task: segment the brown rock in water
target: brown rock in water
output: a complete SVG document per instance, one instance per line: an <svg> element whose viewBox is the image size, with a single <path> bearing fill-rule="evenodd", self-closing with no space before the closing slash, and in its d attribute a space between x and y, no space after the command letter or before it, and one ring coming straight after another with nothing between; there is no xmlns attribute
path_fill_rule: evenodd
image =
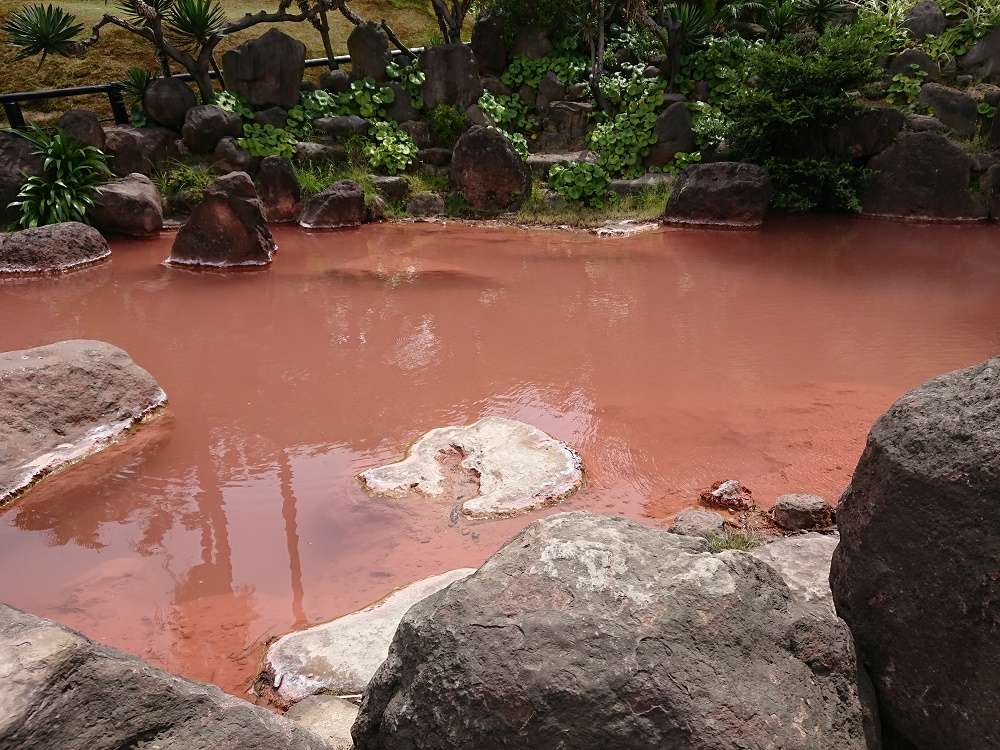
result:
<svg viewBox="0 0 1000 750"><path fill-rule="evenodd" d="M190 218L177 234L168 263L177 265L225 268L269 265L276 248L265 217L264 207L249 176L243 172L234 172L216 179L205 189L203 199L193 210Z"/></svg>
<svg viewBox="0 0 1000 750"><path fill-rule="evenodd" d="M0 604L0 676L4 683L0 715L0 747L19 750L115 750L134 748L169 750L224 750L240 748L271 748L285 750L330 750L319 737L290 721L223 692L219 688L172 675L133 656L97 643L58 624Z"/></svg>
<svg viewBox="0 0 1000 750"><path fill-rule="evenodd" d="M163 228L163 217L161 196L155 184L145 175L135 173L117 181L100 186L95 191L96 204L89 209L88 216L93 225L104 232L121 234L129 236L145 236L156 234Z"/></svg>
<svg viewBox="0 0 1000 750"><path fill-rule="evenodd" d="M621 518L576 512L556 515L533 523L501 548L477 572L411 607L397 629L387 658L368 685L352 732L357 750L504 748L511 750L553 750L569 748L732 750L739 748L780 748L784 750L859 750L877 747L866 738L866 705L859 685L853 642L847 626L824 607L799 601L775 570L749 554L733 551L712 554L707 541L651 529Z"/></svg>
<svg viewBox="0 0 1000 750"><path fill-rule="evenodd" d="M32 349L0 353L0 505L22 493L39 479L102 448L121 437L165 403L166 396L149 373L136 365L124 351L102 341L71 340Z"/></svg>
<svg viewBox="0 0 1000 750"><path fill-rule="evenodd" d="M751 490L734 479L714 483L709 490L702 491L699 495L699 501L705 504L738 510L747 510L755 506Z"/></svg>
<svg viewBox="0 0 1000 750"><path fill-rule="evenodd" d="M474 209L493 212L517 210L531 194L531 172L527 165L513 148L507 138L494 129L474 125L460 138L455 147L452 160L452 178L467 202Z"/></svg>
<svg viewBox="0 0 1000 750"><path fill-rule="evenodd" d="M706 164L695 164L684 169L678 178L669 197L663 217L664 223L745 228L759 227L762 223L772 194L771 182L765 169L757 165L731 162L719 162Z"/></svg>
<svg viewBox="0 0 1000 750"><path fill-rule="evenodd" d="M987 209L970 191L972 162L971 157L958 146L942 135L929 132L916 132L900 135L896 143L871 160L867 167L875 173L861 199L862 213L877 216L930 220L967 221L985 220L988 215Z"/></svg>
<svg viewBox="0 0 1000 750"><path fill-rule="evenodd" d="M97 229L79 222L65 222L12 232L0 247L0 273L46 273L67 271L109 258L112 254L109 245Z"/></svg>
<svg viewBox="0 0 1000 750"><path fill-rule="evenodd" d="M257 176L261 187L261 196L265 209L267 220L272 223L297 221L302 209L301 188L297 179L290 158L283 156L270 156L263 159Z"/></svg>
<svg viewBox="0 0 1000 750"><path fill-rule="evenodd" d="M874 682L883 714L897 732L919 750L994 750L1000 737L1000 518L1000 356L975 366L933 378L901 397L874 423L850 484L840 499L837 515L841 539L833 558L830 580L838 614L848 623Z"/></svg>
<svg viewBox="0 0 1000 750"><path fill-rule="evenodd" d="M364 187L350 180L341 180L330 185L327 189L311 198L306 204L299 218L300 226L309 229L327 229L358 226L364 222L366 213Z"/></svg>

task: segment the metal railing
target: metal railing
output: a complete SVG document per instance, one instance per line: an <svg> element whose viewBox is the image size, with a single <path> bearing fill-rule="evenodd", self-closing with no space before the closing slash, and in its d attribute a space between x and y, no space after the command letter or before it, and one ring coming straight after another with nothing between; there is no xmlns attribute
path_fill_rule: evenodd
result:
<svg viewBox="0 0 1000 750"><path fill-rule="evenodd" d="M130 117L124 102L120 81L97 85L5 94L0 94L0 101L11 128L22 129L27 127L21 108L21 102L73 97L100 94L106 94L109 100L115 124L121 125L130 123ZM305 62L306 69L330 64L329 58L309 58ZM337 65L351 63L351 55L340 55L333 58L333 62ZM192 81L193 77L187 73L172 76L183 81ZM391 50L392 57L404 54L401 50ZM416 54L422 52L425 47L417 47L410 51ZM214 71L208 73L213 80L217 77Z"/></svg>

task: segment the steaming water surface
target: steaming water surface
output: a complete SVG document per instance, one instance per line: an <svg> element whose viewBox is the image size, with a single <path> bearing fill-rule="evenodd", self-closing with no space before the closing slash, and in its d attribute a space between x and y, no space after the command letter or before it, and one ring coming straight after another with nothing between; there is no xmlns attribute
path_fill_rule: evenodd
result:
<svg viewBox="0 0 1000 750"><path fill-rule="evenodd" d="M668 229L621 240L578 233L399 224L320 234L277 229L279 251L271 270L242 273L197 273L163 267L173 236L147 241L116 240L112 262L67 276L0 281L3 351L74 338L102 339L123 348L156 378L171 399L171 414L110 451L52 479L0 514L0 600L70 626L174 671L244 695L255 670L261 642L270 636L353 611L402 584L456 567L476 566L527 523L555 510L494 522L454 521L448 502L371 499L353 478L359 471L400 457L410 443L431 428L497 415L527 421L574 446L586 460L588 487L559 508L621 514L657 526L694 503L698 490L719 479L739 478L765 507L783 492L814 492L835 500L847 482L872 422L900 394L931 376L982 361L1000 351L1000 229L996 227L922 226L813 218L772 221L760 234Z"/></svg>

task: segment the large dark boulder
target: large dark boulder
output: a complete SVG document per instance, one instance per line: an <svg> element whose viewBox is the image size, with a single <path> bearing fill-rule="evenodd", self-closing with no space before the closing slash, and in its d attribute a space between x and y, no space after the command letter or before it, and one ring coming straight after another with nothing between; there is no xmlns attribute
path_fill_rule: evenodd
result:
<svg viewBox="0 0 1000 750"><path fill-rule="evenodd" d="M243 171L255 177L261 161L261 157L254 157L250 152L239 145L237 137L226 136L219 141L212 153L212 166L220 174L227 174L238 171Z"/></svg>
<svg viewBox="0 0 1000 750"><path fill-rule="evenodd" d="M66 136L82 146L90 146L104 151L106 137L104 131L96 114L88 110L74 109L64 113L57 122L57 127L61 129Z"/></svg>
<svg viewBox="0 0 1000 750"><path fill-rule="evenodd" d="M368 121L357 115L342 115L342 116L318 118L312 121L313 128L333 138L348 138L354 136L367 136L369 126Z"/></svg>
<svg viewBox="0 0 1000 750"><path fill-rule="evenodd" d="M158 233L163 227L163 217L161 195L155 184L145 175L135 173L114 182L103 185L95 190L96 204L89 209L88 216L94 226L103 232L121 234L129 236L146 236Z"/></svg>
<svg viewBox="0 0 1000 750"><path fill-rule="evenodd" d="M512 43L511 52L512 57L523 53L530 61L551 56L554 49L549 37L549 30L543 26L537 25L528 25L520 28Z"/></svg>
<svg viewBox="0 0 1000 750"><path fill-rule="evenodd" d="M301 191L291 160L284 156L270 156L263 159L258 174L258 181L260 185L260 196L264 206L267 220L272 223L297 221L302 210Z"/></svg>
<svg viewBox="0 0 1000 750"><path fill-rule="evenodd" d="M194 209L189 219L177 233L168 262L176 265L224 268L269 265L276 247L267 224L263 205L249 176L243 172L234 172L214 180L204 191L204 198Z"/></svg>
<svg viewBox="0 0 1000 750"><path fill-rule="evenodd" d="M940 69L937 63L925 52L918 48L909 48L904 50L891 61L886 70L886 76L890 81L895 75L900 74L908 78L916 79L915 70L910 66L916 65L918 71L922 71L927 74L927 81L933 81L941 77Z"/></svg>
<svg viewBox="0 0 1000 750"><path fill-rule="evenodd" d="M534 523L500 549L477 572L413 606L400 623L384 663L367 687L353 734L357 750L493 748L548 750L567 748L689 748L693 750L756 748L861 750L867 747L853 644L848 628L827 609L797 601L776 570L744 552L712 553L706 541L646 527L624 519L578 512L561 514Z"/></svg>
<svg viewBox="0 0 1000 750"><path fill-rule="evenodd" d="M868 166L875 173L861 200L863 213L882 217L957 221L986 219L986 207L970 193L970 184L972 160L962 149L943 136L932 132L901 133L894 145L872 159Z"/></svg>
<svg viewBox="0 0 1000 750"><path fill-rule="evenodd" d="M756 165L732 162L718 162L707 164L698 164L687 167L680 174L670 194L663 217L665 223L728 227L756 227L762 224L772 193L772 186L766 170Z"/></svg>
<svg viewBox="0 0 1000 750"><path fill-rule="evenodd" d="M43 157L34 153L37 148L25 139L11 132L0 131L0 223L7 224L16 221L20 216L19 208L8 208L9 204L15 200L26 181L25 173L30 176L40 175L42 171Z"/></svg>
<svg viewBox="0 0 1000 750"><path fill-rule="evenodd" d="M456 44L430 45L420 54L420 67L427 77L421 88L421 93L426 109L430 110L442 103L456 106L465 109L478 102L484 91L474 55L468 45Z"/></svg>
<svg viewBox="0 0 1000 750"><path fill-rule="evenodd" d="M958 66L964 72L990 83L1000 84L1000 25L992 30L970 47L968 52L958 59Z"/></svg>
<svg viewBox="0 0 1000 750"><path fill-rule="evenodd" d="M378 81L385 82L390 80L385 68L392 62L388 36L385 31L378 23L371 21L365 21L353 28L347 40L348 53L351 57L351 77L356 80L366 77L371 77Z"/></svg>
<svg viewBox="0 0 1000 750"><path fill-rule="evenodd" d="M197 100L189 85L175 77L161 77L152 81L145 91L143 102L143 107L147 115L153 122L168 128L179 129L183 126L187 111L197 105Z"/></svg>
<svg viewBox="0 0 1000 750"><path fill-rule="evenodd" d="M363 186L350 180L341 180L330 185L327 189L311 198L306 204L299 218L300 226L309 229L328 229L357 226L365 222L365 195Z"/></svg>
<svg viewBox="0 0 1000 750"><path fill-rule="evenodd" d="M63 272L91 264L109 258L111 254L108 244L99 231L90 226L77 222L64 222L14 232L8 235L0 247L0 274L46 273Z"/></svg>
<svg viewBox="0 0 1000 750"><path fill-rule="evenodd" d="M474 126L461 136L454 149L452 160L452 179L467 202L474 209L493 212L517 210L531 193L531 171L504 135L495 129L478 126Z"/></svg>
<svg viewBox="0 0 1000 750"><path fill-rule="evenodd" d="M471 39L471 48L476 59L481 76L499 76L504 72L507 62L507 54L504 41L505 23L503 16L495 11L487 11L478 17L473 27Z"/></svg>
<svg viewBox="0 0 1000 750"><path fill-rule="evenodd" d="M299 98L299 87L304 75L306 49L305 44L272 27L258 38L247 41L224 53L222 59L225 79L229 90L244 97L254 109L265 109L277 106L287 110L295 106Z"/></svg>
<svg viewBox="0 0 1000 750"><path fill-rule="evenodd" d="M172 675L126 653L104 646L57 624L0 604L0 672L5 684L0 721L0 747L22 750L120 750L124 748L145 748L161 750L234 750L238 748L280 748L284 750L328 750L328 746L317 736L293 722L227 694L216 687Z"/></svg>
<svg viewBox="0 0 1000 750"><path fill-rule="evenodd" d="M933 0L923 0L909 10L903 21L903 27L907 29L909 37L916 40L924 40L928 35L940 36L946 27L946 18L940 6Z"/></svg>
<svg viewBox="0 0 1000 750"><path fill-rule="evenodd" d="M191 152L198 154L211 154L221 139L227 137L240 138L243 134L243 124L239 115L214 105L199 105L188 110L182 130L183 142Z"/></svg>
<svg viewBox="0 0 1000 750"><path fill-rule="evenodd" d="M678 152L689 153L695 150L695 144L692 115L686 104L678 102L670 105L658 116L654 128L657 140L650 148L650 153L646 160L646 166L664 167L672 162Z"/></svg>
<svg viewBox="0 0 1000 750"><path fill-rule="evenodd" d="M966 138L972 137L975 133L978 122L977 102L973 97L961 91L937 83L927 83L922 86L916 102L932 109L935 116L957 135Z"/></svg>
<svg viewBox="0 0 1000 750"><path fill-rule="evenodd" d="M109 158L109 167L116 176L123 177L133 173L148 174L165 166L167 162L178 155L178 137L175 131L160 127L149 127L137 128L127 125L117 125L105 129L106 141L105 151Z"/></svg>
<svg viewBox="0 0 1000 750"><path fill-rule="evenodd" d="M149 373L139 367L121 349L100 341L70 340L31 349L0 354L0 505L24 492L43 477L103 448L122 437L166 403L166 396ZM0 726L13 705L3 699L10 697L11 682L6 679L5 696L0 698ZM3 742L4 732L0 728L0 747L22 747ZM4 659L0 655L0 674L4 674Z"/></svg>
<svg viewBox="0 0 1000 750"><path fill-rule="evenodd" d="M838 614L847 621L877 689L881 711L895 730L918 750L984 750L996 748L1000 732L1000 530L996 501L1000 494L1000 357L929 380L900 398L874 424L850 484L840 500L836 514L842 538L832 560L831 583Z"/></svg>
<svg viewBox="0 0 1000 750"><path fill-rule="evenodd" d="M837 155L851 159L866 158L882 152L892 144L903 127L905 120L903 113L893 107L875 107L831 131L828 141L830 147Z"/></svg>
<svg viewBox="0 0 1000 750"><path fill-rule="evenodd" d="M555 101L548 105L542 120L544 131L537 139L529 141L529 147L533 152L554 153L562 153L580 151L586 148L585 138L593 109L593 105L581 102Z"/></svg>

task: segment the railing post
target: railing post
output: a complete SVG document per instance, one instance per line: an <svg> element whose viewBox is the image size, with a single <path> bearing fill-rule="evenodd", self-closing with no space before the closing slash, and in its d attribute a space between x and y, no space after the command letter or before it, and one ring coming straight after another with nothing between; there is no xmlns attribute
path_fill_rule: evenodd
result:
<svg viewBox="0 0 1000 750"><path fill-rule="evenodd" d="M11 128L18 129L23 129L27 127L18 101L4 102L3 107Z"/></svg>
<svg viewBox="0 0 1000 750"><path fill-rule="evenodd" d="M107 92L114 118L116 125L125 125L131 122L129 114L126 108L120 88L113 83L108 86Z"/></svg>

